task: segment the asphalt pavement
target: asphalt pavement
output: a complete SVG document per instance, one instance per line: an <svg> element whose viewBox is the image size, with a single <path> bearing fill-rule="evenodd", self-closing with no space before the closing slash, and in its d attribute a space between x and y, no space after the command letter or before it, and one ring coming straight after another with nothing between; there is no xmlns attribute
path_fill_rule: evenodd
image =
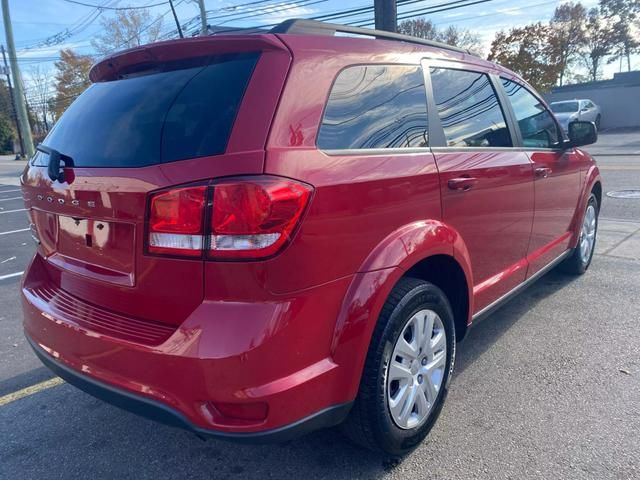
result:
<svg viewBox="0 0 640 480"><path fill-rule="evenodd" d="M498 478L533 479L640 479L640 308L640 200L604 197L596 254L587 275L576 278L552 272L472 330L459 349L456 370L444 411L427 441L404 459L394 460L352 446L334 429L312 434L284 445L248 446L211 440L204 442L191 434L143 419L101 402L68 385L41 384L52 377L31 352L22 334L19 300L19 276L7 276L24 270L34 249L17 186L17 175L25 164L0 159L0 479L172 478L254 478L493 479ZM640 132L606 132L592 149L601 167L605 192L640 187L640 156L632 152L636 141L640 145Z"/></svg>

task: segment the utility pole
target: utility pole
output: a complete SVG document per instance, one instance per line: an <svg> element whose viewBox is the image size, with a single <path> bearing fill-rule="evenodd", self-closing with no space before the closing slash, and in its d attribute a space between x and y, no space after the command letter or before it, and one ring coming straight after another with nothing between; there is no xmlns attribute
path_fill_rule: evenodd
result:
<svg viewBox="0 0 640 480"><path fill-rule="evenodd" d="M204 0L198 0L200 10L201 28L201 36L206 36L208 33L207 16L205 7Z"/></svg>
<svg viewBox="0 0 640 480"><path fill-rule="evenodd" d="M396 0L374 0L375 29L393 32L397 32L397 7Z"/></svg>
<svg viewBox="0 0 640 480"><path fill-rule="evenodd" d="M173 0L169 0L170 7L179 33L180 38L184 38L183 32L180 24L174 7Z"/></svg>
<svg viewBox="0 0 640 480"><path fill-rule="evenodd" d="M24 152L29 158L33 156L34 152L34 147L28 117L27 110L24 101L24 96L19 68L18 65L9 10L8 0L2 0L2 6L4 26L6 34L7 47L13 80L14 89L13 90L19 128L21 130L24 144Z"/></svg>
<svg viewBox="0 0 640 480"><path fill-rule="evenodd" d="M22 134L18 120L15 102L14 100L12 84L11 79L10 70L7 64L4 45L1 45L0 47L2 54L4 66L4 73L6 74L8 87L10 96L13 114L13 118L16 126L16 130L18 134L20 147L20 153L19 157L23 158L25 155L25 149Z"/></svg>

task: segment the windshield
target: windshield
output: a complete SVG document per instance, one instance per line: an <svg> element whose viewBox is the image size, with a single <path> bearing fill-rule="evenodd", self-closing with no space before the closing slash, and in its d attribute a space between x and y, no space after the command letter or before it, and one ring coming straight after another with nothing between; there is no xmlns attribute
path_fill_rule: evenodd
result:
<svg viewBox="0 0 640 480"><path fill-rule="evenodd" d="M67 110L44 141L43 144L73 159L75 167L136 167L224 153L238 109L259 54L234 54L216 57L207 64L189 68L168 70L112 81L95 83L81 95Z"/></svg>
<svg viewBox="0 0 640 480"><path fill-rule="evenodd" d="M560 102L558 103L551 103L550 107L554 113L573 113L578 111L578 102Z"/></svg>

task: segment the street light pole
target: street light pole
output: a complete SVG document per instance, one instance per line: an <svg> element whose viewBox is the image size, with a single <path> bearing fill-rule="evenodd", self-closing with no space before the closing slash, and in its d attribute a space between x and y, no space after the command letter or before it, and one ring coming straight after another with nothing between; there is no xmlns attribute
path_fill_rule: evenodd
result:
<svg viewBox="0 0 640 480"><path fill-rule="evenodd" d="M198 0L200 10L201 28L201 35L205 37L208 33L207 16L205 7L204 0Z"/></svg>
<svg viewBox="0 0 640 480"><path fill-rule="evenodd" d="M397 9L396 0L374 0L375 29L393 32L397 32Z"/></svg>
<svg viewBox="0 0 640 480"><path fill-rule="evenodd" d="M26 106L24 100L24 95L20 73L17 60L9 9L8 0L2 0L2 4L3 18L6 36L7 50L11 67L11 71L13 78L13 91L19 129L21 133L24 144L24 152L29 158L33 156L34 152L34 147L28 117Z"/></svg>

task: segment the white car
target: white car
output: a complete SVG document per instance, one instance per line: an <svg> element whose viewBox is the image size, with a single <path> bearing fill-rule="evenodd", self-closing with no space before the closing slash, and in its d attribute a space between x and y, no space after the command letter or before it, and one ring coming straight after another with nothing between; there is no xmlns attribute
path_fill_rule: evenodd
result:
<svg viewBox="0 0 640 480"><path fill-rule="evenodd" d="M601 118L601 112L600 107L590 100L586 99L574 99L576 100L560 101L551 103L550 106L561 126L565 132L567 132L569 123L576 121L590 121L595 123L597 129L600 130Z"/></svg>

